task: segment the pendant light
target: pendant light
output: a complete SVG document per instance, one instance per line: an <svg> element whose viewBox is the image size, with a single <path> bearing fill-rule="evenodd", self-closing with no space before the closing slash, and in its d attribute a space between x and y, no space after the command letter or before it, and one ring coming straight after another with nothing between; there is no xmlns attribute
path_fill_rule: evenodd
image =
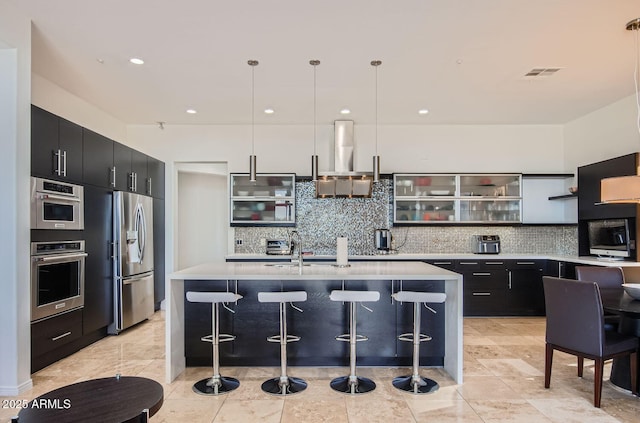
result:
<svg viewBox="0 0 640 423"><path fill-rule="evenodd" d="M256 60L249 60L248 63L252 68L252 98L251 102L252 112L252 123L251 121L252 129L251 135L252 149L252 153L250 156L249 170L250 178L250 182L256 182L256 175L257 177L256 168L255 141L255 126L254 122L255 118L255 86L254 75L255 67L260 63Z"/></svg>
<svg viewBox="0 0 640 423"><path fill-rule="evenodd" d="M321 62L318 60L310 60L309 64L313 66L314 86L313 96L314 100L314 124L313 122L314 130L314 134L313 138L314 142L314 147L313 154L311 158L312 180L313 182L317 182L318 178L318 157L316 149L316 140L317 136L316 123L316 71L317 67Z"/></svg>
<svg viewBox="0 0 640 423"><path fill-rule="evenodd" d="M379 60L371 61L371 65L375 68L375 154L373 157L373 182L379 182L380 176L380 157L378 154L378 67L383 63Z"/></svg>
<svg viewBox="0 0 640 423"><path fill-rule="evenodd" d="M640 203L640 175L627 176L606 178L601 180L601 202L606 204L627 203ZM640 43L639 39L640 33L640 18L636 18L626 24L626 30L635 31L635 62L634 79L637 110L636 125L640 135L640 94L638 90L639 86L639 75L638 75L640 63Z"/></svg>

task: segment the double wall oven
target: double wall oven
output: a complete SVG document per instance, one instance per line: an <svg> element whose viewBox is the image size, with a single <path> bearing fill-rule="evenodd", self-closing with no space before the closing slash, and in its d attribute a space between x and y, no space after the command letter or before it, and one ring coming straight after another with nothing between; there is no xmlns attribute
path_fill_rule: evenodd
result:
<svg viewBox="0 0 640 423"><path fill-rule="evenodd" d="M31 242L31 322L47 318L60 313L83 307L84 303L84 277L86 252L84 241L54 241L50 242Z"/></svg>

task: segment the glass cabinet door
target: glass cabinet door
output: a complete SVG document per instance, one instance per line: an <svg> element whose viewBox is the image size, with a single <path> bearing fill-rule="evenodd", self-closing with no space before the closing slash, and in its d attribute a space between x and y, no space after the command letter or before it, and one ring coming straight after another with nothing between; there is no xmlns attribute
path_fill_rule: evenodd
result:
<svg viewBox="0 0 640 423"><path fill-rule="evenodd" d="M231 226L293 226L295 222L295 174L265 174L257 175L255 182L251 182L248 174L231 174L230 181L230 210Z"/></svg>
<svg viewBox="0 0 640 423"><path fill-rule="evenodd" d="M455 175L432 175L410 174L401 174L395 176L395 188L394 192L396 197L431 197L452 196L456 195L456 179Z"/></svg>
<svg viewBox="0 0 640 423"><path fill-rule="evenodd" d="M474 222L483 223L515 223L520 222L520 200L460 200L460 221L468 223Z"/></svg>

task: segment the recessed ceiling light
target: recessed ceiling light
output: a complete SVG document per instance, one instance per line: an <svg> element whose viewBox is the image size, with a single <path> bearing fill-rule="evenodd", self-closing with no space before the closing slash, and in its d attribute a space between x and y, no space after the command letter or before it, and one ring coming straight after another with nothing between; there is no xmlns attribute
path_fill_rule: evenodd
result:
<svg viewBox="0 0 640 423"><path fill-rule="evenodd" d="M427 109L421 109L417 112L421 115L425 115L429 113L429 110Z"/></svg>
<svg viewBox="0 0 640 423"><path fill-rule="evenodd" d="M195 114L198 112L194 109L188 109L187 108L186 113L191 114Z"/></svg>
<svg viewBox="0 0 640 423"><path fill-rule="evenodd" d="M141 58L136 58L134 57L129 60L130 62L137 65L141 65L144 64L144 60L140 59Z"/></svg>
<svg viewBox="0 0 640 423"><path fill-rule="evenodd" d="M345 108L341 110L340 109L340 113L344 115L350 114L351 113L350 109L346 108Z"/></svg>
<svg viewBox="0 0 640 423"><path fill-rule="evenodd" d="M266 108L264 111L265 114L273 114L275 112L274 109L270 108Z"/></svg>
<svg viewBox="0 0 640 423"><path fill-rule="evenodd" d="M96 61L101 64L104 64L104 60L100 58L97 58Z"/></svg>

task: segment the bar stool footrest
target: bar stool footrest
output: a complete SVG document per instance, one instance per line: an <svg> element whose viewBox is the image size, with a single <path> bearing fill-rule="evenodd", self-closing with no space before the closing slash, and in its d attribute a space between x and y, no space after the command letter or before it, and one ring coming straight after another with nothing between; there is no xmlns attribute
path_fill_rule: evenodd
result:
<svg viewBox="0 0 640 423"><path fill-rule="evenodd" d="M301 341L301 337L293 335L287 335L286 338L286 343ZM279 335L276 335L268 337L266 339L268 342L279 343L281 342L281 336Z"/></svg>
<svg viewBox="0 0 640 423"><path fill-rule="evenodd" d="M236 339L236 335L224 334L219 334L218 338L218 342L227 342L232 341ZM213 339L213 335L208 335L201 338L201 341L212 343L214 342Z"/></svg>
<svg viewBox="0 0 640 423"><path fill-rule="evenodd" d="M338 336L334 338L338 341L346 342L350 342L350 334L343 334ZM357 334L359 335L356 335L356 342L367 341L370 339L366 336L362 335Z"/></svg>
<svg viewBox="0 0 640 423"><path fill-rule="evenodd" d="M413 342L414 338L413 333L405 333L398 336L398 339L401 341ZM418 342L423 342L432 340L432 337L424 334L420 334L419 337L420 338Z"/></svg>

